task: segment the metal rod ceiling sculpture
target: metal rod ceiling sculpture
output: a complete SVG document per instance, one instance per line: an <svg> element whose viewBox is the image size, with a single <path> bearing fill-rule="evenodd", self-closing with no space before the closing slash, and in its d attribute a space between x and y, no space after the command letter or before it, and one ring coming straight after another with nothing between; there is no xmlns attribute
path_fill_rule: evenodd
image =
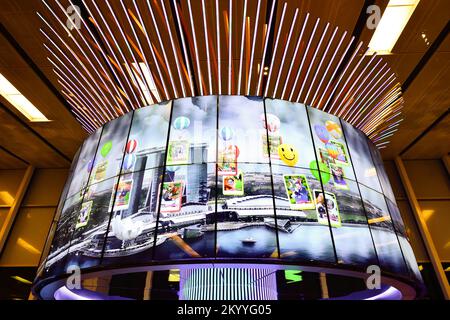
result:
<svg viewBox="0 0 450 320"><path fill-rule="evenodd" d="M310 105L341 117L364 132L380 149L386 147L401 121L403 102L401 88L395 75L380 56L367 54L367 47L360 42L353 52L348 52L355 38L346 39L347 33L301 10L291 2L280 0L211 1L199 0L120 0L116 1L96 0L57 0L53 1L43 0L45 11L37 13L43 22L41 30L61 91L73 108L73 113L85 130L91 133L105 123L134 109L167 100L198 95L239 94L285 99ZM80 29L67 27L72 18L82 20ZM82 9L69 16L67 8L78 4Z"/></svg>

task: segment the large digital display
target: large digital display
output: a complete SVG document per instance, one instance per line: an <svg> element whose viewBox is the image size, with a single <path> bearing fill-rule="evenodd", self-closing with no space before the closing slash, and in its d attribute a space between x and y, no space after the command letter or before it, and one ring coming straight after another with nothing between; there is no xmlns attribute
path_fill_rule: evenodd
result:
<svg viewBox="0 0 450 320"><path fill-rule="evenodd" d="M340 264L362 269L374 264L380 265L382 270L411 279L421 279L416 262L378 151L362 132L336 117L299 103L245 96L206 96L180 99L138 109L105 125L86 140L75 158L59 209L59 220L45 265L46 274L64 273L71 264L82 268L138 263L160 263L183 260L228 259L276 260L288 263Z"/></svg>

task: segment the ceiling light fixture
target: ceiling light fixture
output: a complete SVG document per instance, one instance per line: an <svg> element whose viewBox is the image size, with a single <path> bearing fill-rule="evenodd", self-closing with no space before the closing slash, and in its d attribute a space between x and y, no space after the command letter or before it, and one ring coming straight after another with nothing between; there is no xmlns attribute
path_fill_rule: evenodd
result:
<svg viewBox="0 0 450 320"><path fill-rule="evenodd" d="M379 55L384 55L391 54L392 50L403 31L418 4L421 0L390 0L382 16L369 44L369 55L375 52Z"/></svg>
<svg viewBox="0 0 450 320"><path fill-rule="evenodd" d="M33 122L46 122L50 121L22 94L17 90L0 72L0 95L2 96L12 105L28 119Z"/></svg>

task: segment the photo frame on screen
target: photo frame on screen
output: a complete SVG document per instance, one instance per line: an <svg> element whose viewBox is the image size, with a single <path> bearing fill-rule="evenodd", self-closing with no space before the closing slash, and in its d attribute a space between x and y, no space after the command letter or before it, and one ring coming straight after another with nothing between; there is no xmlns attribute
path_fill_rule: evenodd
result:
<svg viewBox="0 0 450 320"><path fill-rule="evenodd" d="M237 175L233 176L224 176L222 177L223 181L223 195L240 195L240 196L244 195L244 175L242 171L239 171Z"/></svg>
<svg viewBox="0 0 450 320"><path fill-rule="evenodd" d="M184 181L180 181L168 182L164 182L162 186L162 196L160 197L161 201L160 210L161 213L168 213L179 212L181 208L185 184Z"/></svg>
<svg viewBox="0 0 450 320"><path fill-rule="evenodd" d="M289 200L290 208L296 210L314 209L315 205L313 199L309 184L305 175L301 174L290 174L288 175L283 175L283 180L287 196Z"/></svg>
<svg viewBox="0 0 450 320"><path fill-rule="evenodd" d="M325 225L330 225L337 228L342 226L341 221L339 209L336 197L333 193L325 192L325 197L322 190L313 190L316 207L317 218L319 223ZM327 220L329 215L329 221Z"/></svg>
<svg viewBox="0 0 450 320"><path fill-rule="evenodd" d="M125 179L127 180L122 180L118 182L117 188L115 202L113 211L123 210L127 210L129 207L130 202L132 195L133 179Z"/></svg>
<svg viewBox="0 0 450 320"><path fill-rule="evenodd" d="M75 228L78 229L87 225L89 220L93 203L93 201L89 201L82 204L79 213L77 221Z"/></svg>
<svg viewBox="0 0 450 320"><path fill-rule="evenodd" d="M335 188L338 189L344 190L348 190L349 188L345 179L345 176L343 167L339 164L333 163L329 164L331 176L333 177L333 183Z"/></svg>
<svg viewBox="0 0 450 320"><path fill-rule="evenodd" d="M187 164L189 163L190 147L190 142L186 140L181 140L177 141L170 141L167 150L167 165L176 165Z"/></svg>

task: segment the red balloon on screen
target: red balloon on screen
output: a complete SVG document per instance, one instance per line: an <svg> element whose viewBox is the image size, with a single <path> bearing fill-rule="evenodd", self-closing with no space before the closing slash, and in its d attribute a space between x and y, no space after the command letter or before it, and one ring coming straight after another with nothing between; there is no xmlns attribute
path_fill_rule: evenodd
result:
<svg viewBox="0 0 450 320"><path fill-rule="evenodd" d="M130 140L127 144L126 149L126 153L130 154L134 152L136 149L137 145L137 141L135 140Z"/></svg>

